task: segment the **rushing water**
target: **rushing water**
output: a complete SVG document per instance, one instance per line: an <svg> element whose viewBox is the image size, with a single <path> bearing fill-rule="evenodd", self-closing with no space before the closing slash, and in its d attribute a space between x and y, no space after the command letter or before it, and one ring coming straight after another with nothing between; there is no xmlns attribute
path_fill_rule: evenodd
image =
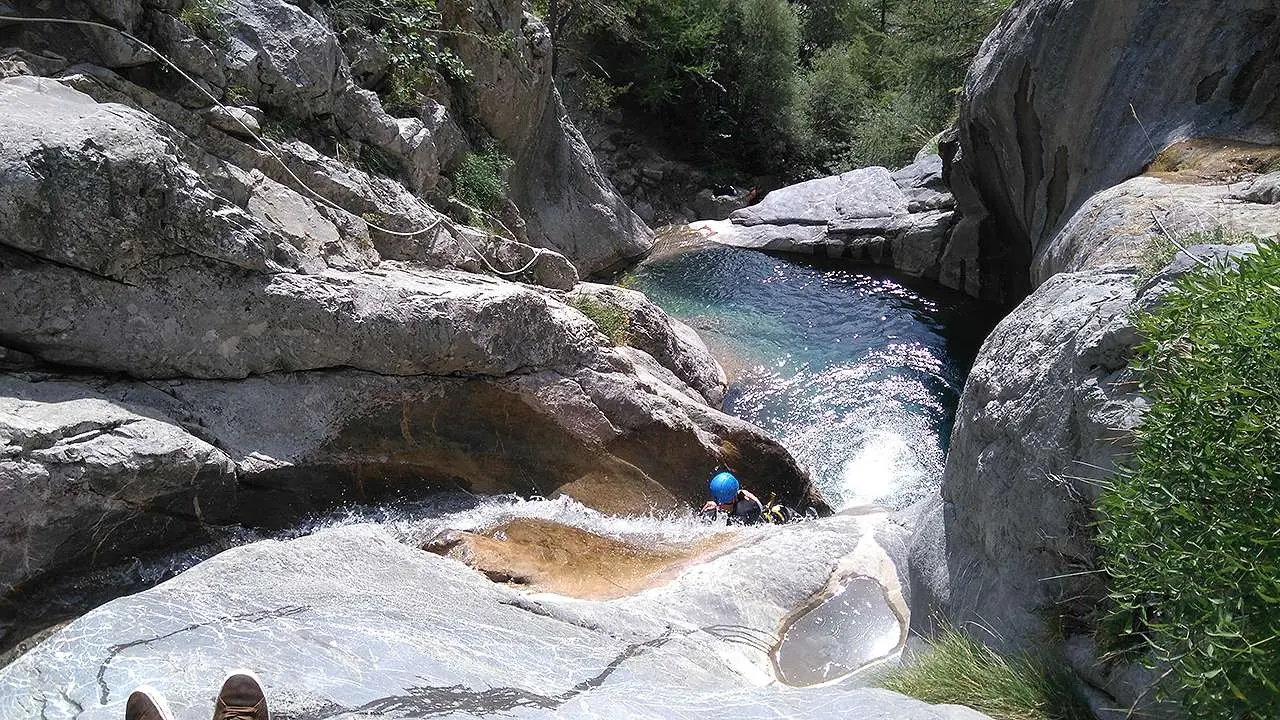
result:
<svg viewBox="0 0 1280 720"><path fill-rule="evenodd" d="M649 549L691 543L725 530L724 526L706 524L687 513L664 516L616 517L602 514L564 496L553 500L520 498L514 495L478 496L465 493L440 493L418 501L403 501L385 505L344 507L309 519L281 532L268 533L235 526L208 528L213 538L203 545L175 551L166 551L86 572L54 578L13 603L0 604L0 668L12 660L27 646L20 641L36 632L83 613L117 597L150 588L227 549L267 539L285 540L307 535L326 528L365 523L379 523L401 542L417 546L444 530L482 530L516 518L547 519Z"/></svg>
<svg viewBox="0 0 1280 720"><path fill-rule="evenodd" d="M657 305L696 328L729 372L731 383L724 410L761 426L810 469L825 496L837 507L873 503L902 508L938 486L959 393L978 345L995 320L992 309L958 293L876 269L860 269L733 248L710 247L666 256L643 264L621 279L621 284L646 293ZM749 485L751 468L737 468Z"/></svg>

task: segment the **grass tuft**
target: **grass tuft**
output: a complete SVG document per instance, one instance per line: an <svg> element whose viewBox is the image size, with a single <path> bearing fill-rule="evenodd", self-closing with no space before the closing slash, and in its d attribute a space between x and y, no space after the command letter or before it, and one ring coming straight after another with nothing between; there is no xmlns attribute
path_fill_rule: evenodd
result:
<svg viewBox="0 0 1280 720"><path fill-rule="evenodd" d="M1074 676L1060 664L1051 665L1027 656L1007 657L993 651L959 630L948 627L940 631L928 650L910 665L887 672L878 682L881 687L934 704L958 704L968 706L999 720L1093 720L1094 716L1078 690Z"/></svg>
<svg viewBox="0 0 1280 720"><path fill-rule="evenodd" d="M186 0L178 15L179 20L185 24L197 35L218 45L224 45L229 39L228 33L218 16L219 12L224 10L225 0Z"/></svg>
<svg viewBox="0 0 1280 720"><path fill-rule="evenodd" d="M588 296L573 296L567 301L570 305L581 312L593 321L604 335L615 345L629 345L632 340L630 330L630 318L627 312L619 307L601 302Z"/></svg>
<svg viewBox="0 0 1280 720"><path fill-rule="evenodd" d="M1138 370L1141 390L1151 405L1135 435L1134 455L1098 500L1100 561L1109 576L1111 604L1098 638L1113 653L1146 658L1171 669L1171 687L1176 688L1191 718L1280 718L1280 500L1280 241L1259 241L1257 254L1240 259L1236 267L1199 268L1179 278L1157 307L1135 322L1144 342L1138 346L1132 366ZM1242 242L1252 238L1218 235L1217 242Z"/></svg>
<svg viewBox="0 0 1280 720"><path fill-rule="evenodd" d="M496 214L500 211L507 192L506 172L512 166L512 161L495 144L487 143L480 152L469 152L454 175L454 196L462 202L491 214Z"/></svg>

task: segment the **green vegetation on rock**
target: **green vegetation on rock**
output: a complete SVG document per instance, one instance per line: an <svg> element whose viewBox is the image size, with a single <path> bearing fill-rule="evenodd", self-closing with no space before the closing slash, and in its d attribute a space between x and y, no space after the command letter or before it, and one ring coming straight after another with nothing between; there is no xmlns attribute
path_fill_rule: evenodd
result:
<svg viewBox="0 0 1280 720"><path fill-rule="evenodd" d="M1141 390L1152 404L1137 432L1133 457L1098 500L1100 560L1109 577L1111 606L1102 626L1103 640L1115 651L1147 658L1172 670L1168 685L1178 691L1192 718L1270 718L1280 716L1280 498L1280 268L1280 241L1260 241L1257 254L1241 259L1235 268L1200 269L1181 277L1155 308L1136 320L1144 341L1137 349L1133 366L1140 370ZM1246 242L1248 238L1226 238L1227 242Z"/></svg>
<svg viewBox="0 0 1280 720"><path fill-rule="evenodd" d="M601 302L588 296L573 296L568 300L568 304L581 312L594 322L600 330L614 345L627 345L631 342L630 327L630 318L626 311L619 307Z"/></svg>
<svg viewBox="0 0 1280 720"><path fill-rule="evenodd" d="M186 0L177 17L200 37L220 45L225 43L228 38L227 32L218 17L218 13L224 9L225 0Z"/></svg>
<svg viewBox="0 0 1280 720"><path fill-rule="evenodd" d="M513 161L492 143L484 146L480 152L472 152L467 154L454 176L454 197L463 204L490 214L495 214L500 210L507 191L506 173Z"/></svg>
<svg viewBox="0 0 1280 720"><path fill-rule="evenodd" d="M471 72L450 49L440 44L439 38L445 31L435 0L330 0L329 13L337 31L350 27L361 27L373 34L388 55L389 71L380 93L389 110L410 115L422 103L422 89L431 83L433 71L447 78L460 81L470 80Z"/></svg>
<svg viewBox="0 0 1280 720"><path fill-rule="evenodd" d="M1006 657L990 649L959 630L949 627L941 630L921 656L906 666L889 671L877 682L881 687L934 704L963 704L1000 720L1093 720L1094 716L1076 688L1076 680L1061 663L1051 664L1026 656Z"/></svg>

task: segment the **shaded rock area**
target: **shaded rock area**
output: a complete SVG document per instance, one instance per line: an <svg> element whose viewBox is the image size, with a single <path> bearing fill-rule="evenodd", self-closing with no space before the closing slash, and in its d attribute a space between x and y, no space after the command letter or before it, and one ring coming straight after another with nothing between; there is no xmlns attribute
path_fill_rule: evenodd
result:
<svg viewBox="0 0 1280 720"><path fill-rule="evenodd" d="M1280 203L1280 172L1275 172L1254 179L1244 188L1233 193L1233 197L1252 203L1276 205Z"/></svg>
<svg viewBox="0 0 1280 720"><path fill-rule="evenodd" d="M733 212L727 221L698 221L690 226L710 241L736 247L809 254L892 268L974 294L963 269L951 258L949 235L955 220L954 201L942 180L942 158L932 154L894 173L879 167L864 168L779 189L769 193L760 203Z"/></svg>
<svg viewBox="0 0 1280 720"><path fill-rule="evenodd" d="M1248 0L1230 3L1196 0L1174 8L1158 0L1122 3L1087 3L1064 0L1038 0L1013 6L984 42L965 82L965 97L954 142L943 142L943 154L953 163L948 179L962 217L952 244L963 248L979 272L980 296L1011 305L1035 288L1026 274L1033 258L1091 196L1141 172L1160 150L1182 139L1211 136L1272 144L1280 142L1280 14L1272 0Z"/></svg>
<svg viewBox="0 0 1280 720"><path fill-rule="evenodd" d="M0 596L40 575L103 558L114 558L198 535L206 524L228 523L235 517L236 504L235 466L227 455L152 409L115 401L83 387L59 383L31 383L0 373L0 495Z"/></svg>
<svg viewBox="0 0 1280 720"><path fill-rule="evenodd" d="M770 659L772 641L788 614L820 592L840 565L870 570L859 545L871 531L857 518L839 517L768 532L742 531L739 549L687 570L667 585L607 602L591 602L544 593L528 594L491 581L461 564L402 544L378 526L349 526L286 542L269 541L231 550L150 591L110 603L67 626L0 672L0 713L10 716L117 718L128 690L145 679L167 695L178 720L204 717L208 711L210 660L251 657L270 694L274 717L325 718L365 716L420 717L445 712L462 718L506 714L517 717L636 717L731 714L742 717L814 717L834 715L919 720L954 720L986 717L965 708L931 705L849 682L796 691L775 682ZM876 575L883 583L896 584L892 576ZM147 616L146 625L122 620ZM778 557L796 558L784 567Z"/></svg>

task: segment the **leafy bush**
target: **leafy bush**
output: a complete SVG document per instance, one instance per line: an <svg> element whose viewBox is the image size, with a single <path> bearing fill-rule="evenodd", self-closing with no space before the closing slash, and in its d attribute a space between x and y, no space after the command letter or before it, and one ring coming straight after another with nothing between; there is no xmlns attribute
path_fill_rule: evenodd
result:
<svg viewBox="0 0 1280 720"><path fill-rule="evenodd" d="M1109 577L1111 606L1102 626L1102 637L1113 650L1144 654L1170 668L1191 718L1280 718L1280 463L1280 242L1259 242L1257 254L1239 261L1235 269L1198 270L1182 277L1154 310L1136 320L1144 341L1137 349L1134 364L1140 371L1140 387L1152 404L1137 432L1133 457L1098 500L1100 560Z"/></svg>
<svg viewBox="0 0 1280 720"><path fill-rule="evenodd" d="M371 32L386 51L390 68L381 91L384 101L392 112L412 114L423 102L421 88L429 83L432 71L437 70L446 77L460 81L470 80L471 72L453 52L439 43L438 37L445 31L435 0L330 0L329 12L336 31L350 27L362 27Z"/></svg>
<svg viewBox="0 0 1280 720"><path fill-rule="evenodd" d="M1093 715L1077 689L1074 677L1059 663L1052 665L1023 656L1011 658L1000 655L957 629L944 627L919 660L904 667L889 671L877 682L881 687L934 704L963 704L1000 720L1093 720Z"/></svg>
<svg viewBox="0 0 1280 720"><path fill-rule="evenodd" d="M631 342L630 325L630 317L622 308L604 303L587 296L580 295L569 298L569 304L581 312L593 321L604 335L615 345L626 345Z"/></svg>
<svg viewBox="0 0 1280 720"><path fill-rule="evenodd" d="M453 177L455 198L465 204L491 214L498 211L506 195L507 187L505 175L513 162L495 145L489 144L477 153L468 153Z"/></svg>

